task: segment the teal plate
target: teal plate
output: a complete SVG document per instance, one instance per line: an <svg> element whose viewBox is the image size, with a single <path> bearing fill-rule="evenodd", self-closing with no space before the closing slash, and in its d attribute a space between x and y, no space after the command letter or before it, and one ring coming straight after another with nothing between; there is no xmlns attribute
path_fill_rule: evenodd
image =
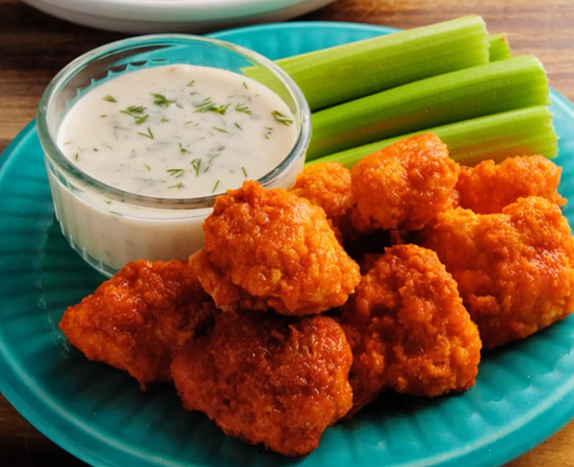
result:
<svg viewBox="0 0 574 467"><path fill-rule="evenodd" d="M141 394L137 384L121 372L98 363L91 363L67 343L57 326L65 308L93 291L102 280L68 245L55 222L42 154L33 122L10 145L0 160L0 390L19 412L49 438L83 460L97 467L267 466L360 467L409 467L440 466L495 467L521 454L548 437L574 416L574 319L568 319L524 341L484 354L476 386L463 395L433 399L387 396L350 422L327 430L318 449L305 459L285 459L223 435L203 414L184 412L173 387L157 387L148 395ZM292 23L239 29L213 35L248 47L275 59L395 31L387 28L339 23ZM571 200L574 193L574 107L556 92L552 92L556 128L561 137L559 163L563 168L562 194ZM574 211L570 202L564 211L570 222L574 221Z"/></svg>

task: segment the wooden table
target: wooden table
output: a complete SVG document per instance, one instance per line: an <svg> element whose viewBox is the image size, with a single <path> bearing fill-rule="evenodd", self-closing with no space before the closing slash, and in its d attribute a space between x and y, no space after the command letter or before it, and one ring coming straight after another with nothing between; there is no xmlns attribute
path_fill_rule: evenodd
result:
<svg viewBox="0 0 574 467"><path fill-rule="evenodd" d="M358 22L410 28L474 13L483 15L491 32L509 32L514 53L533 53L543 61L548 71L552 86L574 101L574 1L570 0L339 0L331 6L310 15L303 19ZM16 0L0 0L0 152L34 116L41 93L57 71L75 57L99 45L122 38L121 34L103 32L77 26L49 17L28 7ZM50 442L25 421L0 394L0 467L68 467L85 465ZM574 421L549 440L509 465L513 467L574 467Z"/></svg>

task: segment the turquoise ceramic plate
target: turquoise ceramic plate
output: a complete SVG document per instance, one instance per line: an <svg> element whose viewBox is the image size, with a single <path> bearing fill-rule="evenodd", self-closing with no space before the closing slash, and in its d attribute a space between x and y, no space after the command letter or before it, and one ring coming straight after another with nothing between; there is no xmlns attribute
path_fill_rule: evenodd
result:
<svg viewBox="0 0 574 467"><path fill-rule="evenodd" d="M430 400L395 396L385 398L348 424L339 425L326 431L319 449L305 459L284 459L225 436L203 415L184 412L172 387L157 388L150 394L142 396L136 383L124 374L101 364L89 362L67 344L56 326L65 308L90 293L102 280L66 243L54 218L40 147L33 122L14 140L0 160L0 390L27 419L52 440L80 458L98 467L271 466L296 464L300 466L408 467L441 466L489 467L499 465L528 450L561 427L574 415L574 319L568 319L524 341L484 355L476 387L463 395ZM239 43L274 59L390 32L386 28L332 23L295 23L243 29L216 34L220 38ZM571 199L574 192L574 134L574 107L558 94L553 93L556 128L561 137L559 163L564 168L561 193ZM564 212L574 222L574 211L569 203Z"/></svg>

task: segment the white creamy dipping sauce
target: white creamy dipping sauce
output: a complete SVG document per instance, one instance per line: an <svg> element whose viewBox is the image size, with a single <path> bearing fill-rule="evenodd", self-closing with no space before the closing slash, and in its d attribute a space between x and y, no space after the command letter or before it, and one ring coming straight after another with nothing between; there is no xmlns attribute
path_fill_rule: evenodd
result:
<svg viewBox="0 0 574 467"><path fill-rule="evenodd" d="M156 198L196 198L224 192L228 189L240 187L245 179L258 179L273 170L291 153L298 136L298 126L286 103L270 89L245 76L216 68L178 64L137 70L107 80L80 95L63 118L57 133L57 145L68 159L81 170L104 184L134 194ZM154 261L187 258L204 245L202 223L212 208L182 209L163 208L161 202L135 203L108 195L107 187L97 188L81 180L69 178L47 159L48 174L57 218L68 241L87 262L108 276L114 273L128 262L143 259ZM296 157L268 187L290 188L303 167L304 157Z"/></svg>
<svg viewBox="0 0 574 467"><path fill-rule="evenodd" d="M297 134L292 113L283 100L268 88L249 78L226 70L182 64L136 70L108 80L85 93L68 111L59 128L57 139L60 149L78 168L99 181L125 191L145 196L164 198L196 198L224 192L231 188L239 188L245 179L259 179L279 165L295 145Z"/></svg>

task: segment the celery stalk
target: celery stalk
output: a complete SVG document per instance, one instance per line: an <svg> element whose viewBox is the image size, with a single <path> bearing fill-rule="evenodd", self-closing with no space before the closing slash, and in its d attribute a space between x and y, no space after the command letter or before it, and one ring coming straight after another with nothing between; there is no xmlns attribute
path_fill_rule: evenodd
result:
<svg viewBox="0 0 574 467"><path fill-rule="evenodd" d="M488 36L489 48L490 61L493 62L507 59L511 57L511 52L509 42L506 33L500 33L502 34L490 35Z"/></svg>
<svg viewBox="0 0 574 467"><path fill-rule="evenodd" d="M552 115L547 107L539 106L524 109L506 112L447 125L418 132L413 134L431 132L437 134L447 145L452 158L465 165L474 165L484 159L492 159L498 162L512 156L541 154L551 159L557 155L558 147L557 138L552 121ZM332 161L341 163L351 169L360 159L381 149L400 139L413 135L409 134L359 147L311 161L310 164Z"/></svg>
<svg viewBox="0 0 574 467"><path fill-rule="evenodd" d="M300 87L313 111L321 109L408 83L457 70L485 64L489 61L487 36L483 20L478 16L469 16L454 20L377 37L279 60L276 62ZM269 79L262 70L253 67L244 70L246 75L265 84Z"/></svg>
<svg viewBox="0 0 574 467"><path fill-rule="evenodd" d="M318 112L312 115L313 136L307 155L309 160L373 142L425 129L506 111L539 105L549 105L549 89L545 71L539 60L531 56L521 56L486 65L453 72L402 86Z"/></svg>

